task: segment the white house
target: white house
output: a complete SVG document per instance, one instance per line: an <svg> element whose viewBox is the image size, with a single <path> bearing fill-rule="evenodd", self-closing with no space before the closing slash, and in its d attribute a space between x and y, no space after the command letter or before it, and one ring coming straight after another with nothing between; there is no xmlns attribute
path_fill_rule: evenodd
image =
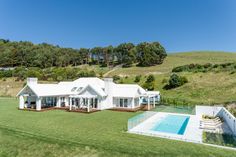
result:
<svg viewBox="0 0 236 157"><path fill-rule="evenodd" d="M145 104L147 109L150 109L154 105L155 107L155 102L159 101L160 97L159 91L147 91L138 85L134 84L118 84L114 83L112 78L105 78L102 80L96 77L89 77L85 78L80 78L74 81L70 82L60 82L56 84L39 84L36 78L28 78L26 86L16 95L19 97L19 109L26 109L35 110L39 111L46 108L67 108L72 111L83 111L90 112L96 110L113 109L134 110L139 109L141 105Z"/></svg>

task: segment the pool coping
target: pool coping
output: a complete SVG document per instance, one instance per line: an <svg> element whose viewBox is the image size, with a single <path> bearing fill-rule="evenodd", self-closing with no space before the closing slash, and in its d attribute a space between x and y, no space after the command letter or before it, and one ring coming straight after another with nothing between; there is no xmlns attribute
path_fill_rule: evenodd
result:
<svg viewBox="0 0 236 157"><path fill-rule="evenodd" d="M186 114L172 113L162 112L158 112L150 118L139 124L133 128L128 131L128 132L138 134L150 136L164 137L165 138L172 139L176 139L184 141L189 141L197 143L201 143L202 141L202 129L200 129L198 123L200 124L200 119L194 115ZM166 116L167 115L176 115L189 116L189 121L187 126L183 135L171 133L160 132L151 130L151 128L155 125L156 121Z"/></svg>
<svg viewBox="0 0 236 157"><path fill-rule="evenodd" d="M155 124L154 124L152 128L150 128L150 130L160 132L171 134L184 135L186 129L190 118L190 116L176 115L170 115L169 113L169 115L165 117L160 121ZM176 116L174 117L178 116L183 118L184 116L184 118L181 123L178 124L178 128L175 128L179 130L174 130L178 132L171 132L170 130L164 131L165 129L165 127L163 131L163 128L158 128L159 127L164 126L161 124L166 123L167 118L171 118L171 116ZM161 131L159 130L161 129ZM181 130L181 134L180 132Z"/></svg>
<svg viewBox="0 0 236 157"><path fill-rule="evenodd" d="M202 141L202 135L201 137L201 141L188 140L184 140L182 137L182 139L168 136L164 136L159 134L153 134L141 132L135 131L132 130L136 127L132 128L131 130L127 131L127 133L141 135L145 136L156 137L166 139L180 141L185 142L189 142L191 143L204 145L218 148L232 150L236 151L236 148L232 147L217 145L213 144L205 143ZM169 114L178 115L191 116L189 117L193 116L197 117L196 115L188 114L176 113L160 112L156 112L158 113L162 113ZM202 131L203 133L203 129L199 129ZM147 118L146 122L148 120ZM137 124L136 128L138 126Z"/></svg>

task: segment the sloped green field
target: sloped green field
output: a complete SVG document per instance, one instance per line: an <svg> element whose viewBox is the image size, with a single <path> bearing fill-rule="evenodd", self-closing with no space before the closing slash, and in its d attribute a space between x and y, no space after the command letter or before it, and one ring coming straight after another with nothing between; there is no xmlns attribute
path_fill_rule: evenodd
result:
<svg viewBox="0 0 236 157"><path fill-rule="evenodd" d="M174 156L209 157L229 157L236 156L236 152L197 144L144 136L126 133L127 119L139 113L132 113L108 111L103 111L90 114L76 113L71 113L63 111L34 112L17 110L18 101L15 99L4 99L0 98L0 156L15 156L19 157L38 156L98 156L156 156L154 157L163 156L170 157Z"/></svg>
<svg viewBox="0 0 236 157"><path fill-rule="evenodd" d="M178 99L185 100L194 104L216 104L234 101L236 100L236 73L231 74L230 72L207 72L205 73L201 72L197 73L191 72L182 72L177 74L182 76L186 76L188 80L188 83L181 87L175 89L167 90L163 89L172 72L171 72L174 67L193 63L202 64L210 63L214 64L236 62L236 53L212 52L190 52L188 53L182 53L170 54L166 59L163 64L151 67L136 67L124 68L118 69L109 74L112 76L117 75L121 76L120 82L127 83L134 83L135 76L140 75L142 76L141 81L137 83L142 86L146 79L147 75L152 74L155 76L155 90L159 90L163 96L173 99Z"/></svg>

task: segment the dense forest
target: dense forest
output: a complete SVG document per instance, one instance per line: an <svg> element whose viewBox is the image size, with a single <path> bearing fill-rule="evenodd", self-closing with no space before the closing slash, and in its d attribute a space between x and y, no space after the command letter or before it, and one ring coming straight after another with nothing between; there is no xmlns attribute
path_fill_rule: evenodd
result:
<svg viewBox="0 0 236 157"><path fill-rule="evenodd" d="M26 41L15 42L3 39L0 39L0 67L36 67L40 68L59 67L75 66L85 64L94 64L102 66L107 66L111 67L120 64L124 67L128 67L134 64L138 66L150 66L158 64L161 64L167 55L165 49L160 43L156 42L149 43L147 42L143 42L136 45L132 43L123 43L115 47L111 46L103 47L95 47L90 49L84 48L76 49L68 48L64 48L57 46L51 45L46 43L38 44L34 44L30 42Z"/></svg>

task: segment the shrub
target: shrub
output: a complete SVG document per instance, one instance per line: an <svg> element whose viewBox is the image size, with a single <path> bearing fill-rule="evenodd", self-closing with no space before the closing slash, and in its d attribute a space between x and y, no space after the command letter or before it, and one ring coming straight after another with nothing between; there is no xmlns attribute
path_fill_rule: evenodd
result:
<svg viewBox="0 0 236 157"><path fill-rule="evenodd" d="M154 90L155 84L155 79L154 74L153 76L152 74L148 76L144 84L143 85L144 88L148 90Z"/></svg>
<svg viewBox="0 0 236 157"><path fill-rule="evenodd" d="M154 82L155 80L154 74L153 76L152 74L148 76L146 80L146 83Z"/></svg>
<svg viewBox="0 0 236 157"><path fill-rule="evenodd" d="M229 134L212 133L208 132L203 132L203 142L207 143L220 145L225 146L235 147L236 145L236 141L234 136Z"/></svg>
<svg viewBox="0 0 236 157"><path fill-rule="evenodd" d="M113 81L116 82L120 80L120 76L116 75L113 76Z"/></svg>
<svg viewBox="0 0 236 157"><path fill-rule="evenodd" d="M135 78L134 82L137 82L135 83L140 82L142 76L141 75L137 75Z"/></svg>
<svg viewBox="0 0 236 157"><path fill-rule="evenodd" d="M169 86L173 88L181 86L181 78L176 74L172 74L169 80Z"/></svg>
<svg viewBox="0 0 236 157"><path fill-rule="evenodd" d="M12 77L12 70L1 70L0 73L0 78L7 77Z"/></svg>
<svg viewBox="0 0 236 157"><path fill-rule="evenodd" d="M181 76L180 78L181 82L182 85L186 83L188 83L188 81L186 77L185 76Z"/></svg>
<svg viewBox="0 0 236 157"><path fill-rule="evenodd" d="M100 76L102 79L103 75L103 72L100 72L99 74L99 78Z"/></svg>
<svg viewBox="0 0 236 157"><path fill-rule="evenodd" d="M187 78L185 77L180 76L174 73L174 74L171 75L169 80L168 83L169 84L166 84L163 88L167 90L170 89L176 88L181 86L188 82Z"/></svg>
<svg viewBox="0 0 236 157"><path fill-rule="evenodd" d="M154 90L155 83L153 82L146 82L143 84L143 88L151 91Z"/></svg>
<svg viewBox="0 0 236 157"><path fill-rule="evenodd" d="M198 64L192 64L186 65L175 67L172 69L172 72L184 72L184 71L197 73L198 72L205 72L203 73L210 71L215 71L219 70L219 72L226 71L232 71L236 69L236 63L230 63L214 64L214 65L210 63L207 63L202 65Z"/></svg>
<svg viewBox="0 0 236 157"><path fill-rule="evenodd" d="M53 81L54 79L50 77L46 79L48 80L46 81Z"/></svg>
<svg viewBox="0 0 236 157"><path fill-rule="evenodd" d="M164 84L168 82L168 81L165 77L162 81L162 84Z"/></svg>
<svg viewBox="0 0 236 157"><path fill-rule="evenodd" d="M208 68L212 67L212 64L211 63L207 63L203 65L204 68Z"/></svg>

